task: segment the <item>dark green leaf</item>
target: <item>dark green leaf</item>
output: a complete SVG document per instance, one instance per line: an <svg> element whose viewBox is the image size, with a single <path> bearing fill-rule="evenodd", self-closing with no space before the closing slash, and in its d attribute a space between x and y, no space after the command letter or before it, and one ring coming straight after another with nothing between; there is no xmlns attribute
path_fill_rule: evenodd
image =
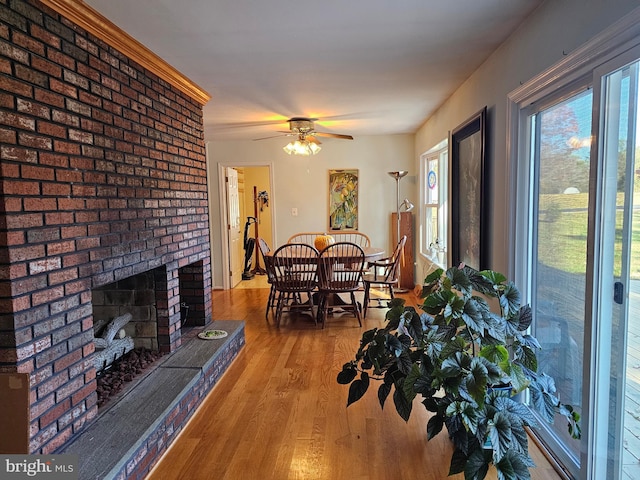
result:
<svg viewBox="0 0 640 480"><path fill-rule="evenodd" d="M462 319L472 332L480 336L484 336L485 327L483 311L479 308L477 303L473 297L465 303L462 314Z"/></svg>
<svg viewBox="0 0 640 480"><path fill-rule="evenodd" d="M424 281L425 286L429 286L439 281L444 271L442 268L439 268L433 272L426 277Z"/></svg>
<svg viewBox="0 0 640 480"><path fill-rule="evenodd" d="M412 341L418 343L423 333L423 325L419 313L412 307L406 307L402 318L403 325L408 335Z"/></svg>
<svg viewBox="0 0 640 480"><path fill-rule="evenodd" d="M521 342L532 349L541 349L541 345L540 344L536 338L530 335L523 335L521 338Z"/></svg>
<svg viewBox="0 0 640 480"><path fill-rule="evenodd" d="M407 375L411 370L413 366L413 362L408 352L404 351L397 359L396 362L398 369L402 374Z"/></svg>
<svg viewBox="0 0 640 480"><path fill-rule="evenodd" d="M398 388L397 385L393 395L394 404L397 412L405 421L409 420L412 409L412 402L408 401L404 395L402 388ZM399 386L402 387L402 385Z"/></svg>
<svg viewBox="0 0 640 480"><path fill-rule="evenodd" d="M470 431L473 435L477 431L478 421L478 412L477 405L473 403L465 401L457 401L451 403L446 410L446 415L451 418L456 417L463 423L465 431Z"/></svg>
<svg viewBox="0 0 640 480"><path fill-rule="evenodd" d="M455 447L459 449L466 454L469 452L469 434L465 428L459 416L447 417L444 420L450 439Z"/></svg>
<svg viewBox="0 0 640 480"><path fill-rule="evenodd" d="M363 333L360 343L362 344L360 345L365 345L371 342L375 337L378 330L377 328L374 328Z"/></svg>
<svg viewBox="0 0 640 480"><path fill-rule="evenodd" d="M385 337L386 346L388 350L393 353L397 358L402 354L405 349L405 347L396 335L388 334Z"/></svg>
<svg viewBox="0 0 640 480"><path fill-rule="evenodd" d="M378 391L378 398L381 408L383 408L387 398L391 391L392 385L388 383L383 383L379 386Z"/></svg>
<svg viewBox="0 0 640 480"><path fill-rule="evenodd" d="M507 278L502 274L498 272L491 270L485 270L478 272L480 276L485 278L492 284L497 285L501 284L507 281Z"/></svg>
<svg viewBox="0 0 640 480"><path fill-rule="evenodd" d="M560 413L566 417L568 421L568 431L572 438L577 439L581 439L580 414L575 411L573 406L569 405L561 404L560 407Z"/></svg>
<svg viewBox="0 0 640 480"><path fill-rule="evenodd" d="M467 463L467 456L460 449L456 449L453 454L451 460L450 465L450 469L448 474L449 476L463 472Z"/></svg>
<svg viewBox="0 0 640 480"><path fill-rule="evenodd" d="M463 370L469 368L471 364L471 357L464 352L456 352L454 355L447 358L442 362L441 373L443 377L456 377L460 376Z"/></svg>
<svg viewBox="0 0 640 480"><path fill-rule="evenodd" d="M509 363L502 368L509 377L511 385L513 389L516 393L520 392L527 388L530 384L530 380L525 374L521 366L515 363Z"/></svg>
<svg viewBox="0 0 640 480"><path fill-rule="evenodd" d="M416 395L416 390L415 392L414 386L421 374L418 364L412 364L411 370L409 371L407 376L404 380L403 385L403 393L406 399L410 402L412 402Z"/></svg>
<svg viewBox="0 0 640 480"><path fill-rule="evenodd" d="M407 350L411 348L412 344L412 339L409 335L405 334L400 334L402 335L398 335L398 340L400 341L404 348L404 350Z"/></svg>
<svg viewBox="0 0 640 480"><path fill-rule="evenodd" d="M487 371L487 385L493 385L503 383L505 379L504 371L499 366L483 357L478 357L479 361L481 361L485 367Z"/></svg>
<svg viewBox="0 0 640 480"><path fill-rule="evenodd" d="M526 456L511 449L501 460L500 462L494 464L497 471L499 480L530 480L530 473L527 466Z"/></svg>
<svg viewBox="0 0 640 480"><path fill-rule="evenodd" d="M337 380L338 384L349 384L357 375L357 369L351 364L349 363L344 365L342 371L338 373Z"/></svg>
<svg viewBox="0 0 640 480"><path fill-rule="evenodd" d="M488 376L486 366L476 357L474 357L471 362L470 369L467 375L463 378L460 389L465 389L476 403L481 406L484 404L484 398L487 390Z"/></svg>
<svg viewBox="0 0 640 480"><path fill-rule="evenodd" d="M519 402L513 400L513 398L501 396L502 397L495 397L492 402L497 410L507 412L519 418L526 426L537 427L537 423L535 417L528 406Z"/></svg>
<svg viewBox="0 0 640 480"><path fill-rule="evenodd" d="M487 334L493 338L497 341L501 343L506 343L506 323L502 317L492 312L487 312L485 315L484 321L487 328Z"/></svg>
<svg viewBox="0 0 640 480"><path fill-rule="evenodd" d="M354 380L351 384L349 389L349 393L347 406L355 402L361 398L366 392L369 386L369 377L366 372L362 372L360 379Z"/></svg>
<svg viewBox="0 0 640 480"><path fill-rule="evenodd" d="M415 381L414 388L415 392L420 394L426 397L430 397L435 394L435 389L433 389L431 385L432 381L432 377L424 376L426 375L422 375Z"/></svg>
<svg viewBox="0 0 640 480"><path fill-rule="evenodd" d="M453 267L448 269L446 273L447 277L450 279L452 287L465 295L470 295L472 292L472 287L471 282L467 274L464 269L460 269Z"/></svg>
<svg viewBox="0 0 640 480"><path fill-rule="evenodd" d="M446 290L442 291L436 291L425 298L422 307L424 311L432 315L436 315L440 313L449 303L452 298L456 296L456 293Z"/></svg>
<svg viewBox="0 0 640 480"><path fill-rule="evenodd" d="M437 434L441 432L444 425L444 422L442 417L438 415L432 415L427 424L427 436L428 440L434 438Z"/></svg>
<svg viewBox="0 0 640 480"><path fill-rule="evenodd" d="M533 372L537 372L538 366L537 357L536 352L532 350L529 346L522 345L522 356L521 361L523 366L529 370Z"/></svg>
<svg viewBox="0 0 640 480"><path fill-rule="evenodd" d="M533 406L543 417L548 423L553 423L556 410L559 404L559 401L555 395L555 384L552 378L542 373L537 379L530 384L531 402Z"/></svg>
<svg viewBox="0 0 640 480"><path fill-rule="evenodd" d="M491 459L491 451L480 448L472 452L469 457L464 468L465 480L482 480L486 477Z"/></svg>
<svg viewBox="0 0 640 480"><path fill-rule="evenodd" d="M527 330L531 324L533 318L531 308L528 304L520 308L519 317L519 325L518 330L523 332Z"/></svg>
<svg viewBox="0 0 640 480"><path fill-rule="evenodd" d="M456 355L463 352L467 346L467 343L464 338L459 336L452 339L448 342L442 344L441 354L442 358L446 359Z"/></svg>
<svg viewBox="0 0 640 480"><path fill-rule="evenodd" d="M517 425L512 420L512 443L511 447L517 450L518 452L526 454L528 458L527 464L529 467L534 466L532 461L528 456L528 436L525 429L521 425Z"/></svg>
<svg viewBox="0 0 640 480"><path fill-rule="evenodd" d="M479 272L467 267L465 269L471 281L472 287L475 291L482 293L484 295L491 297L497 297L497 292L496 288L497 284L493 280L482 274L484 272Z"/></svg>
<svg viewBox="0 0 640 480"><path fill-rule="evenodd" d="M509 282L504 287L504 289L500 298L500 305L504 313L504 317L511 318L518 315L520 309L520 305L521 299L520 292L517 287L513 283ZM516 326L517 329L517 323Z"/></svg>
<svg viewBox="0 0 640 480"><path fill-rule="evenodd" d="M493 457L494 462L500 461L510 447L512 438L511 425L508 414L501 412L497 412L494 416L492 421L489 425L488 432L494 452Z"/></svg>

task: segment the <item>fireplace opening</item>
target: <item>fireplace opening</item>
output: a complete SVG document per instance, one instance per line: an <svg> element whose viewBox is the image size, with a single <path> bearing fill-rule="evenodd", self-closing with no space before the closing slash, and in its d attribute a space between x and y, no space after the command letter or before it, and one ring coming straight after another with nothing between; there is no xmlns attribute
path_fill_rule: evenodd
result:
<svg viewBox="0 0 640 480"><path fill-rule="evenodd" d="M96 349L94 364L97 371L101 371L120 357L133 349L143 347L156 352L159 348L158 341L157 315L158 305L156 297L156 275L153 270L128 277L92 290L92 300L94 331L94 341Z"/></svg>

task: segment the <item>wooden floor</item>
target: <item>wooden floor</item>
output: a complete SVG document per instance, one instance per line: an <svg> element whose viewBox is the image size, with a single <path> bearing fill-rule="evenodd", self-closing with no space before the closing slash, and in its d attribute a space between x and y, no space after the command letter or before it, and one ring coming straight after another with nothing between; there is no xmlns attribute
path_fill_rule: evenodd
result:
<svg viewBox="0 0 640 480"><path fill-rule="evenodd" d="M445 432L427 443L426 436L427 413L416 398L411 419L407 424L399 417L390 402L381 412L375 391L369 392L363 399L347 408L347 387L335 381L343 363L352 358L363 330L382 325L384 310L370 309L362 329L353 316L329 318L325 330L314 325L310 317L302 315L283 318L279 330L265 320L264 309L268 293L267 288L236 288L230 291L213 291L213 319L245 320L246 346L234 363L211 392L179 437L149 476L148 480L172 479L315 480L426 480L447 478L452 449ZM553 480L561 478L530 441L531 454L538 467L531 470L533 480ZM413 302L413 294L401 295ZM448 478L463 479L463 474ZM488 478L497 478L493 470Z"/></svg>

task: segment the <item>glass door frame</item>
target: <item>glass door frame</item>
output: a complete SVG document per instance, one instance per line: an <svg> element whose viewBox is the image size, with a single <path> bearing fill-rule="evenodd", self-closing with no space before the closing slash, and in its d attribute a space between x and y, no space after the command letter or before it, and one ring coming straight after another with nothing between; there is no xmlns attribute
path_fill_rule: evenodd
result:
<svg viewBox="0 0 640 480"><path fill-rule="evenodd" d="M593 123L592 168L591 177L594 189L589 208L592 213L588 235L592 248L588 250L592 261L587 265L588 285L592 300L586 304L588 318L593 319L590 366L593 387L589 395L593 413L588 426L593 432L588 448L591 453L587 458L593 478L620 478L624 431L624 402L626 374L626 333L616 340L613 322L598 321L618 315L621 319L622 326L618 329L627 331L628 291L630 282L625 282L624 303L619 308L614 304L613 297L614 286L613 259L605 253L614 244L615 228L615 217L613 233L605 220L606 209L615 208L617 189L611 185L611 165L605 164L606 159L616 155L615 167L617 171L617 144L612 146L607 140L609 126L605 121L607 94L605 82L615 73L629 64L640 61L640 44L594 69L594 119L596 114L599 121ZM616 362L621 366L616 373L620 375L615 386L616 397L612 402L611 394L612 363L615 352L613 344L624 347L617 350L619 357ZM624 166L627 171L625 186L625 203L628 204L628 195L632 197L633 171L629 177L628 166ZM623 243L622 276L628 278L628 260L625 267L625 255ZM615 418L613 426L609 420L613 413ZM629 216L628 205L625 205L625 215ZM589 378L585 371L584 380ZM603 292L612 292L608 296ZM614 435L611 441L612 428Z"/></svg>
<svg viewBox="0 0 640 480"><path fill-rule="evenodd" d="M635 11L540 75L511 92L508 97L507 120L507 155L509 168L508 177L514 187L510 193L510 266L509 273L519 286L527 303L531 298L530 276L532 271L531 230L534 220L531 207L534 191L530 183L533 167L527 155L531 141L527 128L532 102L545 102L546 97L558 100L563 94L568 95L578 87L591 83L594 89L591 159L588 238L587 245L587 266L585 314L585 329L583 385L590 387L582 389L582 435L579 464L554 448L558 461L573 477L582 479L605 478L607 456L606 439L608 432L607 415L598 416L609 402L608 389L601 388L610 375L607 364L598 353L606 340L606 333L596 321L602 310L599 295L602 285L593 280L603 271L597 260L601 258L601 243L593 241L601 233L602 193L600 182L602 174L600 143L601 86L600 81L605 69L610 72L632 61L624 61L627 56L634 57L634 48L640 48L640 9Z"/></svg>

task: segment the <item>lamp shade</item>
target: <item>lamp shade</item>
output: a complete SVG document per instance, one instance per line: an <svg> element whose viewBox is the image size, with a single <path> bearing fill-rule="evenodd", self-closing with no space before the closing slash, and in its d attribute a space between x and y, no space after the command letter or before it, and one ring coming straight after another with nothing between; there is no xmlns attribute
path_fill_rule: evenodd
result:
<svg viewBox="0 0 640 480"><path fill-rule="evenodd" d="M408 174L408 171L393 171L387 173L395 179L398 180Z"/></svg>
<svg viewBox="0 0 640 480"><path fill-rule="evenodd" d="M287 154L292 155L302 155L306 156L313 155L317 154L322 148L316 143L305 140L301 140L299 139L286 145L283 149Z"/></svg>

